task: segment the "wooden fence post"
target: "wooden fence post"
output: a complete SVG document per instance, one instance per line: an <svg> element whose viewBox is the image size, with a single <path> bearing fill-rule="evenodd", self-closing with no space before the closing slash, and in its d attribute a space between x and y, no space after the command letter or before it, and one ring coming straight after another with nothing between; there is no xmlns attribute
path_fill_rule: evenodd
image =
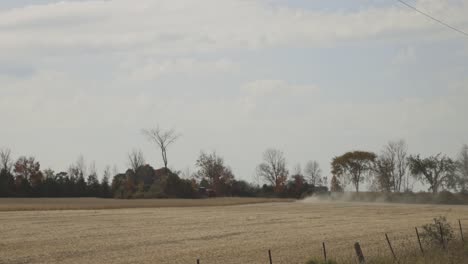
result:
<svg viewBox="0 0 468 264"><path fill-rule="evenodd" d="M439 228L441 237L441 241L442 247L445 251L446 250L446 246L444 240L444 236L441 222L439 222Z"/></svg>
<svg viewBox="0 0 468 264"><path fill-rule="evenodd" d="M385 236L389 246L391 252L393 256L395 261L398 263L399 263L399 262L394 251L388 236L385 232Z"/></svg>
<svg viewBox="0 0 468 264"><path fill-rule="evenodd" d="M327 262L327 254L326 249L325 242L322 243L323 247L323 251L325 263Z"/></svg>
<svg viewBox="0 0 468 264"><path fill-rule="evenodd" d="M424 256L424 252L421 242L419 234L417 227L415 227L417 237L420 249L423 256Z"/></svg>
<svg viewBox="0 0 468 264"><path fill-rule="evenodd" d="M464 238L463 231L460 219L458 220L459 224L460 232L462 242L465 242Z"/></svg>
<svg viewBox="0 0 468 264"><path fill-rule="evenodd" d="M365 258L364 256L360 245L359 242L356 242L354 245L354 246L356 253L356 254L358 258L359 264L365 264Z"/></svg>
<svg viewBox="0 0 468 264"><path fill-rule="evenodd" d="M272 259L271 250L268 250L269 258L269 260L270 264L274 263L272 261Z"/></svg>

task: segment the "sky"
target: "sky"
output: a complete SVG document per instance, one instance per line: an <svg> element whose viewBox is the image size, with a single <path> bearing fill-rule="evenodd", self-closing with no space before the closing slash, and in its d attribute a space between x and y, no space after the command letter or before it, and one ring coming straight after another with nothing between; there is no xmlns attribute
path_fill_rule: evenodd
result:
<svg viewBox="0 0 468 264"><path fill-rule="evenodd" d="M255 167L262 161L262 153L270 147L284 151L290 169L309 160L318 160L325 175L329 175L331 158L351 150L364 150L379 153L389 140L405 139L411 153L427 156L441 152L454 157L463 144L468 144L468 38L435 22L392 0L203 0L147 0L69 1L35 0L1 0L0 8L0 146L10 148L15 156L35 156L43 168L64 171L81 155L89 162L94 161L101 172L106 165L116 165L122 173L127 167L127 154L133 149L142 149L148 163L156 167L163 166L159 151L142 135L142 129L158 126L176 129L182 136L168 151L169 168L196 171L195 163L200 151L216 151L232 169L238 178L254 182ZM468 0L418 0L408 2L461 30L468 31Z"/></svg>

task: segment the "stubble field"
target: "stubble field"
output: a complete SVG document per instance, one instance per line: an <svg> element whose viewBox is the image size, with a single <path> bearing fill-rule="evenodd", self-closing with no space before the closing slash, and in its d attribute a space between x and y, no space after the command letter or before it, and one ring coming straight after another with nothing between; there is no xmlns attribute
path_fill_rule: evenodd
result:
<svg viewBox="0 0 468 264"><path fill-rule="evenodd" d="M414 235L414 227L430 222L434 216L444 215L453 222L458 219L468 219L468 207L461 206L385 204L333 202L282 202L274 203L248 204L227 206L223 204L207 206L195 203L190 207L131 208L119 209L81 210L40 210L39 204L36 211L0 211L0 263L164 263L196 263L196 259L200 257L202 263L268 263L267 249L272 249L274 263L303 263L312 256L320 256L321 242L326 240L329 256L342 257L351 256L353 243L359 241L368 255L387 254L384 233L389 233L397 250L410 246L416 247ZM0 200L3 207L7 207L8 200Z"/></svg>

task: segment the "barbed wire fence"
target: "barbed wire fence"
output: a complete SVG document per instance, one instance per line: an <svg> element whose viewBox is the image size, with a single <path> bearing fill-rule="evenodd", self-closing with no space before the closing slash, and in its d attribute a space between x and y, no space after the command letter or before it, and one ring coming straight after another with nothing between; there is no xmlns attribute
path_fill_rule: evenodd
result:
<svg viewBox="0 0 468 264"><path fill-rule="evenodd" d="M364 264L368 262L371 263L375 260L386 258L393 258L393 263L407 263L402 261L409 256L413 257L417 254L424 258L429 250L435 250L434 245L430 245L422 238L422 226L418 226L411 230L401 231L403 230L383 232L378 234L366 235L356 237L356 243L346 246L338 241L324 241L318 246L310 249L312 250L308 253L312 253L310 257L322 263L355 263ZM440 229L439 230L441 239L439 244L441 250L447 253L447 257L450 258L449 250L463 250L466 242L464 232L463 219L458 219L456 223L452 223L451 227L454 235L453 239L448 239L447 235L439 222ZM265 258L250 263L263 263L276 264L285 262L275 262L274 252L271 248L265 251ZM204 262L198 257L194 263L201 264L209 264L210 262ZM447 262L455 263L452 259Z"/></svg>

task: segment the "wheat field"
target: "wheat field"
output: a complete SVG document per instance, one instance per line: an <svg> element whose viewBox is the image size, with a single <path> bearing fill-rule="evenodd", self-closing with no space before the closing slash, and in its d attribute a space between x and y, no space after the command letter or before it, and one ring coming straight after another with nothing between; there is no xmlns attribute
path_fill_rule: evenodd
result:
<svg viewBox="0 0 468 264"><path fill-rule="evenodd" d="M326 241L329 257L351 257L353 243L359 240L366 255L388 255L384 233L388 233L393 242L397 252L402 248L417 247L413 234L415 226L430 222L433 217L444 215L452 222L460 219L468 221L468 206L420 205L300 201L290 202L235 205L201 206L195 202L190 206L182 207L136 208L89 210L39 210L51 208L44 205L38 205L35 211L0 211L0 263L74 263L195 263L198 257L202 263L268 263L268 249L272 249L273 263L305 263L311 256L321 256L321 242ZM7 207L8 201L2 200L3 207Z"/></svg>

